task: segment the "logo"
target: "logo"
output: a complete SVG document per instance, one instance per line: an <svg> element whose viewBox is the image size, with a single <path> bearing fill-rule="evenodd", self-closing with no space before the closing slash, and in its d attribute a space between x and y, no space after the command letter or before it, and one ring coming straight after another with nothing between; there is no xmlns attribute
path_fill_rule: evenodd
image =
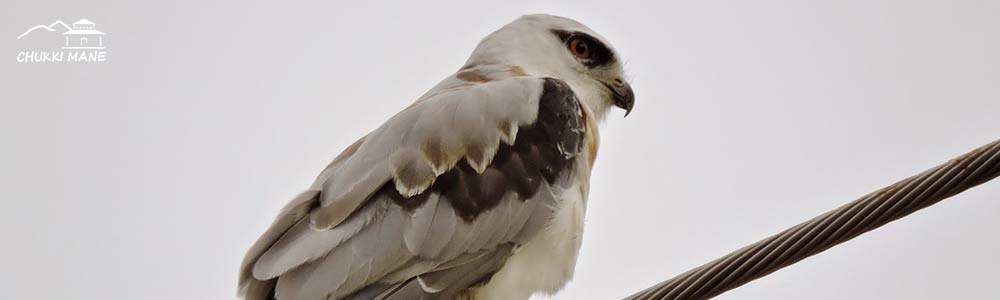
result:
<svg viewBox="0 0 1000 300"><path fill-rule="evenodd" d="M48 25L35 25L16 38L26 44L30 44L31 49L19 51L17 55L17 63L55 63L66 62L95 63L107 61L106 40L107 34L97 29L95 23L86 19L80 19L70 26L59 19ZM52 50L59 44L59 50Z"/></svg>

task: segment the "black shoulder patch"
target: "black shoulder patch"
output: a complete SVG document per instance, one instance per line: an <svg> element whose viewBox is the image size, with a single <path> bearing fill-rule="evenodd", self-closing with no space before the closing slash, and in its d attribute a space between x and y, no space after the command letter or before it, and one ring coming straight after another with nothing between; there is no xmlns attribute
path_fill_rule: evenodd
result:
<svg viewBox="0 0 1000 300"><path fill-rule="evenodd" d="M407 198L402 196L395 188L394 182L388 181L373 197L386 194L397 204L409 209L421 206L432 193L438 193L452 205L461 218L470 223L480 214L497 206L506 194L515 193L523 200L530 198L537 192L542 180L551 184L565 171L569 169L582 149L585 128L583 122L580 104L570 86L559 79L545 78L536 120L533 124L519 127L514 145L501 144L494 158L484 172L479 174L463 159L449 171L438 176L432 186L420 194Z"/></svg>

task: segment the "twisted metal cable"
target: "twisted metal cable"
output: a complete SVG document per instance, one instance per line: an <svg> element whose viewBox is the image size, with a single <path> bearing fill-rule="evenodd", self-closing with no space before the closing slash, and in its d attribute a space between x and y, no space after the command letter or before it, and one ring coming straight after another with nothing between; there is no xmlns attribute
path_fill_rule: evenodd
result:
<svg viewBox="0 0 1000 300"><path fill-rule="evenodd" d="M760 241L735 251L727 255L625 298L627 300L709 299L839 244L992 179L1000 175L1000 139L922 173L908 178Z"/></svg>

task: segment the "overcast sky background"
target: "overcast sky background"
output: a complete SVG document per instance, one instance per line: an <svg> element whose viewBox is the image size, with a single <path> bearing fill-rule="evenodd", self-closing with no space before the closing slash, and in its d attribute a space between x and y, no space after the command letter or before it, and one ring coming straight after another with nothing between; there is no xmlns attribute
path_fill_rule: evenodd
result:
<svg viewBox="0 0 1000 300"><path fill-rule="evenodd" d="M624 58L637 96L635 111L625 120L617 110L602 128L602 146L594 172L584 241L574 280L554 300L618 299L1000 137L1000 1L979 1L525 1L430 3L251 3L244 1L63 1L12 0L0 3L0 237L0 290L6 299L233 299L240 258L288 199L309 186L317 173L343 149L460 67L481 38L522 14L542 12L575 18L608 38ZM721 296L725 299L994 299L1000 296L1000 182L992 182ZM91 19L107 36L108 62L97 64L18 64L15 57L25 44L14 38L33 25Z"/></svg>

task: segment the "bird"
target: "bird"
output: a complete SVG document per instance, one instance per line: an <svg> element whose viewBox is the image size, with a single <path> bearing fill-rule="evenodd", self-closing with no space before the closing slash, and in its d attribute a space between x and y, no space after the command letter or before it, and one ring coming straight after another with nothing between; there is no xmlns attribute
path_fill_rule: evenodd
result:
<svg viewBox="0 0 1000 300"><path fill-rule="evenodd" d="M482 39L464 65L407 107L345 149L326 166L310 188L291 199L246 254L239 269L238 296L248 300L454 300L526 300L535 295L551 295L561 290L573 275L581 243L592 168L599 148L598 126L615 107L623 109L626 117L633 109L635 95L624 73L622 60L606 39L578 21L553 15L538 14L521 16Z"/></svg>

